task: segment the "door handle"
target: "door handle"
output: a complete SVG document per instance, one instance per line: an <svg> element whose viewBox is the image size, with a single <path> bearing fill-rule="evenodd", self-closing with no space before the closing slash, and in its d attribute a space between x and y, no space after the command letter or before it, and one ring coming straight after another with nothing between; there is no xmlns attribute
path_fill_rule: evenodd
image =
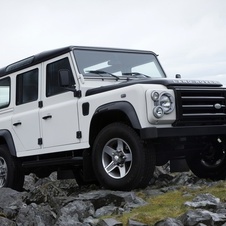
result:
<svg viewBox="0 0 226 226"><path fill-rule="evenodd" d="M15 122L17 123L13 123L13 126L17 126L23 124L20 122Z"/></svg>
<svg viewBox="0 0 226 226"><path fill-rule="evenodd" d="M47 115L43 117L41 118L45 120L52 118L52 115Z"/></svg>

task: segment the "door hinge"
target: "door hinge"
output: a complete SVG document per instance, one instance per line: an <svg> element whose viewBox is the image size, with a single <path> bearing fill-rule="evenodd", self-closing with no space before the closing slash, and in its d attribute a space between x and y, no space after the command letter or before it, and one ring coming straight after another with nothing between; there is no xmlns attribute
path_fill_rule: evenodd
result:
<svg viewBox="0 0 226 226"><path fill-rule="evenodd" d="M74 97L82 98L81 97L82 95L81 90L75 90L74 93Z"/></svg>
<svg viewBox="0 0 226 226"><path fill-rule="evenodd" d="M77 139L81 139L82 137L82 132L81 131L77 131L76 133L76 137Z"/></svg>
<svg viewBox="0 0 226 226"><path fill-rule="evenodd" d="M38 145L42 145L43 143L43 142L42 138L38 138Z"/></svg>
<svg viewBox="0 0 226 226"><path fill-rule="evenodd" d="M39 101L38 103L38 107L41 108L43 107L43 101Z"/></svg>

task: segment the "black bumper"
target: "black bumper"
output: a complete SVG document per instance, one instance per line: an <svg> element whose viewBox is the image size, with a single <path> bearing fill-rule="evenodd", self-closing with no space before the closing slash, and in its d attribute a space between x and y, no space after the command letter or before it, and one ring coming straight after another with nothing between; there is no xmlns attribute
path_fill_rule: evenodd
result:
<svg viewBox="0 0 226 226"><path fill-rule="evenodd" d="M226 136L226 125L216 125L212 126L191 126L163 128L159 128L155 127L144 128L140 130L140 135L142 139L151 139L163 137L184 137L193 136L212 135L220 135L225 134Z"/></svg>

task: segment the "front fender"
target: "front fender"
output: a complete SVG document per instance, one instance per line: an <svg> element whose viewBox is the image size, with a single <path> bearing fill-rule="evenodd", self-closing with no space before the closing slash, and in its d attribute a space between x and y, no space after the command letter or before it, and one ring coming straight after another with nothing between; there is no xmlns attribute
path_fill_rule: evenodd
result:
<svg viewBox="0 0 226 226"><path fill-rule="evenodd" d="M114 102L108 103L104 105L98 107L96 110L94 115L100 113L108 111L113 111L117 110L121 111L127 115L127 116L130 121L133 128L137 129L141 129L141 126L138 117L134 108L129 102L124 101L120 101L118 102Z"/></svg>

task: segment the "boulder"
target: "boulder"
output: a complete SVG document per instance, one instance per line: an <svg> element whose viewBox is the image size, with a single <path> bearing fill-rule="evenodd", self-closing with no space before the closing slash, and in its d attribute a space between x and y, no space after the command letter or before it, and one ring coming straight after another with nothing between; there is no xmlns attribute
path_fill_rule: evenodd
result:
<svg viewBox="0 0 226 226"><path fill-rule="evenodd" d="M31 203L31 204L26 206L22 206L19 211L15 220L17 224L17 226L30 226L32 221L32 226L43 226L47 225L49 226L54 225L56 219L56 215L49 205L45 204L38 205L35 203Z"/></svg>
<svg viewBox="0 0 226 226"><path fill-rule="evenodd" d="M112 218L106 218L108 219L104 219L100 220L100 222L96 225L99 226L122 226L124 225L120 222Z"/></svg>
<svg viewBox="0 0 226 226"><path fill-rule="evenodd" d="M226 218L225 214L219 214L211 212L207 210L198 209L196 210L190 210L184 214L180 217L179 218L184 225L189 226L195 226L201 223L208 226L212 225L215 226L224 224L226 222Z"/></svg>
<svg viewBox="0 0 226 226"><path fill-rule="evenodd" d="M203 208L207 209L216 208L220 203L220 199L210 194L201 194L197 196L190 202L189 201L185 202L185 205L190 207L197 208Z"/></svg>
<svg viewBox="0 0 226 226"><path fill-rule="evenodd" d="M179 220L172 218L167 218L165 219L160 221L155 224L155 226L183 226L184 224Z"/></svg>

